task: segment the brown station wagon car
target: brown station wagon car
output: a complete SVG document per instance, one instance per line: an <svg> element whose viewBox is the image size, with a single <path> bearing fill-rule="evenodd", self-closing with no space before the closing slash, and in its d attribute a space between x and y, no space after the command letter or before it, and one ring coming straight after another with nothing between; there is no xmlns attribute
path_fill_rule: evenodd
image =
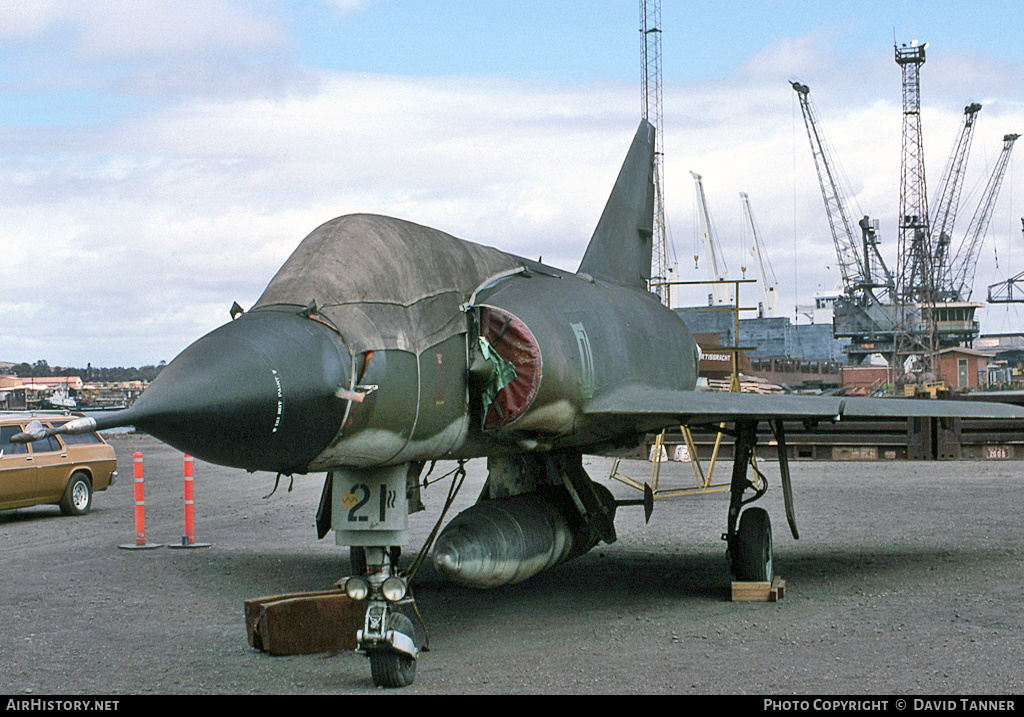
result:
<svg viewBox="0 0 1024 717"><path fill-rule="evenodd" d="M65 515L83 515L91 509L93 492L105 490L115 483L117 463L114 450L98 433L54 436L26 444L15 444L10 440L35 419L46 425L56 426L78 416L67 413L38 411L34 412L0 413L0 510L56 503Z"/></svg>

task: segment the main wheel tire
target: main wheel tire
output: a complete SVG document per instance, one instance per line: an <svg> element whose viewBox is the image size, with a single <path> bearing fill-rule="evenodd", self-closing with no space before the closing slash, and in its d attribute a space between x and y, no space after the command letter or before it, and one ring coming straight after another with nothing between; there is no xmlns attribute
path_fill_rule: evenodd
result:
<svg viewBox="0 0 1024 717"><path fill-rule="evenodd" d="M741 516L735 542L734 571L737 580L747 582L769 582L773 576L773 554L771 524L769 514L763 508L748 508Z"/></svg>
<svg viewBox="0 0 1024 717"><path fill-rule="evenodd" d="M78 516L88 513L91 508L92 496L92 487L88 475L80 471L72 474L59 505L63 515Z"/></svg>
<svg viewBox="0 0 1024 717"><path fill-rule="evenodd" d="M414 682L416 669L416 659L408 655L390 650L382 650L369 653L369 657L373 682L376 687L395 688L410 686ZM415 631L412 621L403 614L392 612L389 617L388 624L389 629L408 635L411 639L415 639Z"/></svg>

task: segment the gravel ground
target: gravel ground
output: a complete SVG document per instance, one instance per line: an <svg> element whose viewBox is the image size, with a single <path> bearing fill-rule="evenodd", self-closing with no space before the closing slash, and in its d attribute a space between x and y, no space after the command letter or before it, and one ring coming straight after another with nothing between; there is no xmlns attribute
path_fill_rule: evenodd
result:
<svg viewBox="0 0 1024 717"><path fill-rule="evenodd" d="M649 526L638 508L622 508L617 522L619 540L521 585L480 593L444 584L427 566L417 575L416 596L429 630L430 651L420 657L416 683L399 694L524 693L567 694L624 693L766 694L1018 694L1024 692L1024 550L1022 462L850 462L795 462L792 467L801 540L793 540L786 525L775 463L762 465L774 487L762 502L775 519L776 572L787 581L787 597L778 603L731 603L727 598L730 578L723 554L727 494L659 499ZM348 571L347 550L317 539L313 522L324 476L286 478L271 497L275 477L195 463L196 539L212 546L193 550L124 551L118 546L133 543L132 453L143 452L146 472L147 538L152 543L180 543L182 530L182 455L147 436L120 435L112 439L120 461L120 479L111 490L95 495L93 512L81 518L64 518L55 506L1 512L0 694L15 696L189 694L363 694L375 692L365 658L350 652L277 658L254 650L247 643L242 609L245 598L327 588ZM428 512L412 516L413 556L436 519L447 490L446 480L425 492ZM484 480L484 462L473 462L455 511L473 502ZM619 482L606 482L611 461L590 457L587 470L623 498L639 495ZM661 487L693 484L690 466L673 463L662 475ZM643 480L650 465L631 461L622 471Z"/></svg>

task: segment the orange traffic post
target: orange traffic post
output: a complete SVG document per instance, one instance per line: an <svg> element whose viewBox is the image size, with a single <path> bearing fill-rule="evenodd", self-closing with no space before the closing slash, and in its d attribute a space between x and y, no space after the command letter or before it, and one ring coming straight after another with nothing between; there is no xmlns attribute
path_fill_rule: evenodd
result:
<svg viewBox="0 0 1024 717"><path fill-rule="evenodd" d="M135 543L120 545L121 549L152 549L161 547L161 544L148 543L145 534L145 513L143 457L141 453L136 452L133 457L134 499L135 534Z"/></svg>
<svg viewBox="0 0 1024 717"><path fill-rule="evenodd" d="M209 547L210 543L196 543L194 535L194 492L193 488L194 476L194 464L193 457L186 454L184 458L184 533L180 545L171 544L167 547L174 548L188 548Z"/></svg>

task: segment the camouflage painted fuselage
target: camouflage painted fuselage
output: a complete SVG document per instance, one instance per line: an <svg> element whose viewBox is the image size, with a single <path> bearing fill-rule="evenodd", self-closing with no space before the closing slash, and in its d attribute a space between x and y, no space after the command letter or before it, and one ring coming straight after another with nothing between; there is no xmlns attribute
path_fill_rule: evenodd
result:
<svg viewBox="0 0 1024 717"><path fill-rule="evenodd" d="M505 273L465 299L458 314L462 330L416 352L397 348L369 349L356 357L358 385L375 386L362 403L353 404L347 420L330 445L310 463L310 471L341 465L369 466L435 459L439 457L461 458L514 451L569 447L598 452L604 447L631 443L645 428L633 422L586 420L583 408L594 397L628 384L678 390L693 388L696 378L696 347L686 325L651 294L510 257L518 270ZM470 367L482 365L484 374L491 370L478 348L481 336L517 371L517 381L503 388L492 403L487 403Z"/></svg>

